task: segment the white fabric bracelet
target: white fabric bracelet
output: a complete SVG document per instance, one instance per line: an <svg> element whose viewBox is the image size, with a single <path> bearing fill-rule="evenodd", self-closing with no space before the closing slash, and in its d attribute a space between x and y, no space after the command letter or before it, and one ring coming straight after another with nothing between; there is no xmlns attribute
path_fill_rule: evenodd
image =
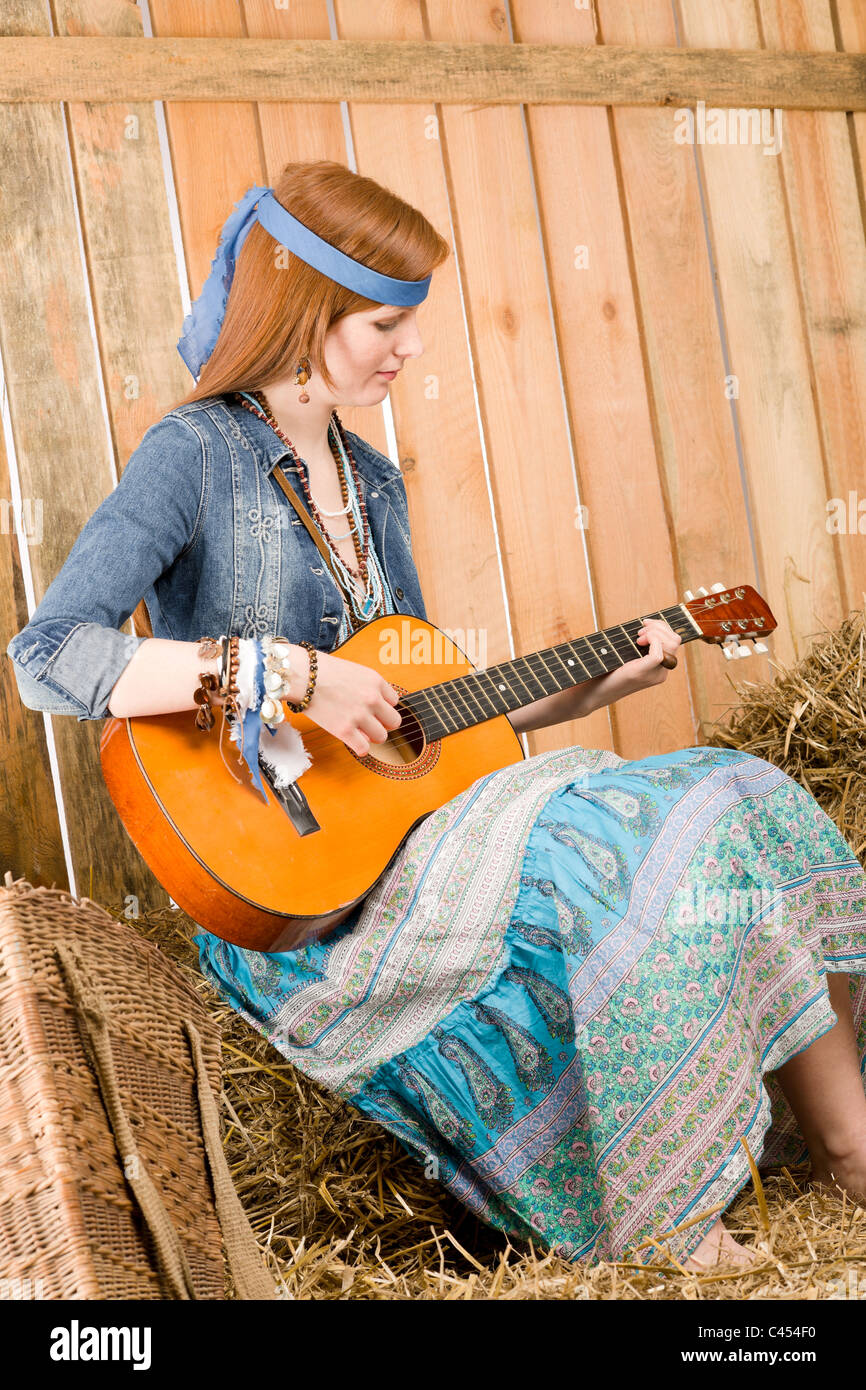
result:
<svg viewBox="0 0 866 1390"><path fill-rule="evenodd" d="M264 728L260 742L260 750L262 757L274 779L274 784L277 789L283 789L296 781L306 769L311 766L312 760L305 748L299 731L286 719L273 733Z"/></svg>
<svg viewBox="0 0 866 1390"><path fill-rule="evenodd" d="M284 719L273 732L267 725L262 725L259 742L260 754L273 778L275 787L280 790L292 784L313 763L304 746L300 734L289 721ZM240 718L232 725L230 737L240 748L242 741L242 723L244 716L251 708L258 709L258 704L253 704L255 694L254 681L259 645L257 639L239 639L237 681Z"/></svg>
<svg viewBox="0 0 866 1390"><path fill-rule="evenodd" d="M238 646L238 669L237 673L238 697L238 704L242 718L248 709L257 707L252 704L254 696L254 680L256 665L256 645L254 639L240 639Z"/></svg>

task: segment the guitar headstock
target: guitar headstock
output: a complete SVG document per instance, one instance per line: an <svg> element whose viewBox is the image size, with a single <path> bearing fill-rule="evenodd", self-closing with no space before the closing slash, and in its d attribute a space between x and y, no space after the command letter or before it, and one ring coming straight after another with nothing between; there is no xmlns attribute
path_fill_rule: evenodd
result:
<svg viewBox="0 0 866 1390"><path fill-rule="evenodd" d="M745 584L730 588L716 582L708 593L704 588L699 589L697 599L690 591L686 591L686 606L693 620L699 626L702 640L723 645L726 658L745 657L752 654L744 641L753 640L755 652L764 652L768 650L761 638L772 632L778 625L767 604L754 588Z"/></svg>

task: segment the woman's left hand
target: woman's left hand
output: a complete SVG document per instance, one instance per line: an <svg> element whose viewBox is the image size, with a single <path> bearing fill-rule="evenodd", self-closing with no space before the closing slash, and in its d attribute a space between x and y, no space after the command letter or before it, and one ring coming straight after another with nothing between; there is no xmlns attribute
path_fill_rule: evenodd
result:
<svg viewBox="0 0 866 1390"><path fill-rule="evenodd" d="M664 620L649 618L642 620L644 624L637 635L637 641L642 645L648 645L649 649L644 655L626 661L614 670L580 683L572 689L572 702L558 715L559 719L580 718L631 693L662 683L677 663L677 652L683 640ZM528 727L545 727L542 723Z"/></svg>
<svg viewBox="0 0 866 1390"><path fill-rule="evenodd" d="M668 671L677 666L677 652L682 643L682 638L663 619L645 618L636 640L641 644L649 643L648 652L643 656L626 663L623 670L630 671L637 684L633 688L643 688L661 683L667 678Z"/></svg>
<svg viewBox="0 0 866 1390"><path fill-rule="evenodd" d="M641 645L648 644L649 649L643 656L626 661L623 665L576 688L577 698L581 703L581 713L609 704L628 694L662 683L676 664L676 654L683 639L662 619L645 619L637 639ZM661 664L666 660L673 664L669 667Z"/></svg>

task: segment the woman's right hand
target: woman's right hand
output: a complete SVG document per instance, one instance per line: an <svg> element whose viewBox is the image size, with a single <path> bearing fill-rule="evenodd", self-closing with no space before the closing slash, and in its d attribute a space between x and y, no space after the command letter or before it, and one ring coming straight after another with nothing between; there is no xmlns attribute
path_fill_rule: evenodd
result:
<svg viewBox="0 0 866 1390"><path fill-rule="evenodd" d="M362 758L368 754L372 743L385 743L390 732L401 726L401 717L394 707L400 699L399 693L373 668L318 650L316 684L310 703L303 712L315 723L345 743L350 750ZM293 693L293 703L301 700L307 685L309 655L306 650L295 646L292 651L303 654L304 660L297 663L303 674L303 691Z"/></svg>

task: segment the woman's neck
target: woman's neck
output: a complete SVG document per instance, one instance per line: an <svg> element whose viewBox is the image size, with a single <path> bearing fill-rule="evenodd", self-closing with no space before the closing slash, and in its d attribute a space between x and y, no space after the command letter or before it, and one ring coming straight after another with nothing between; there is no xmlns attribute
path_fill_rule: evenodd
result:
<svg viewBox="0 0 866 1390"><path fill-rule="evenodd" d="M308 463L330 459L331 453L328 436L329 426L334 407L333 403L311 400L306 405L297 401L297 386L291 378L288 382L274 383L262 392L280 429L291 441L298 455Z"/></svg>

